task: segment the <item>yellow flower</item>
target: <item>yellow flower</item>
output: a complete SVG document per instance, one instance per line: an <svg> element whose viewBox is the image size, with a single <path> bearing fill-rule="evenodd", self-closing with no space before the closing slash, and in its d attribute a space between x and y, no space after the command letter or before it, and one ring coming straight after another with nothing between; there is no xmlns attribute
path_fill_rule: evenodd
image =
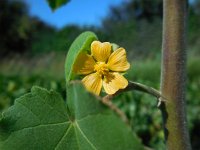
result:
<svg viewBox="0 0 200 150"><path fill-rule="evenodd" d="M113 52L112 51L112 45L108 42L100 43L102 42L97 41L93 41L91 45L91 55L90 55L86 53L81 53L78 57L76 62L74 65L74 72L79 75L86 75L82 80L83 83L87 90L97 95L99 95L102 88L102 85L107 94L113 94L120 89L123 89L128 85L128 81L119 73L122 73L126 71L130 68L130 65L127 60L125 48L119 48Z"/></svg>

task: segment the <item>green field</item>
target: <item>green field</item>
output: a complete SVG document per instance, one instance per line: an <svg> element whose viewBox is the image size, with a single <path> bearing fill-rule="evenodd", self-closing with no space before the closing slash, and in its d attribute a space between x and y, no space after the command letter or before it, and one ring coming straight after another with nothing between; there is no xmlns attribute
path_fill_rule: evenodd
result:
<svg viewBox="0 0 200 150"><path fill-rule="evenodd" d="M51 53L51 54L39 56L31 58L23 57L17 57L6 59L0 63L0 108L2 109L11 106L15 99L30 91L31 87L34 85L42 86L48 89L53 89L60 93L66 99L66 93L63 67L64 69L65 54L61 53L59 54ZM132 129L140 136L145 144L156 149L164 149L164 135L162 129L162 121L161 114L157 106L157 100L153 97L139 92L133 91L122 94L113 99L113 102L126 113L131 122ZM200 96L200 70L198 64L200 64L200 59L197 57L189 57L187 68L187 94L187 117L192 144L194 149L199 149L200 147L199 141L200 137L198 128L200 124L200 100L198 99ZM160 74L160 62L158 59L152 60L148 59L143 61L141 60L133 61L130 69L126 75L129 80L142 83L153 87L159 90Z"/></svg>

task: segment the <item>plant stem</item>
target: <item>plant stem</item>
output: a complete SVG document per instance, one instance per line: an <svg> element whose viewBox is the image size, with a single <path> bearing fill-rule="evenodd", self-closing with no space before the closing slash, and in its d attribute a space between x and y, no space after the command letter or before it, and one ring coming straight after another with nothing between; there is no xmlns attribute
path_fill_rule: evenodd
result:
<svg viewBox="0 0 200 150"><path fill-rule="evenodd" d="M186 124L185 101L185 91L186 69L186 46L185 42L186 42L185 36L186 24L186 0L163 0L164 4L163 31L162 59L161 84L161 94L167 99L167 103L162 103L161 109L163 116L167 149L172 150L189 150L191 149L189 137L187 128Z"/></svg>
<svg viewBox="0 0 200 150"><path fill-rule="evenodd" d="M127 115L116 106L112 103L111 99L117 95L124 92L134 90L141 91L149 94L155 97L159 100L158 107L161 103L161 101L165 102L166 100L160 93L160 92L153 88L140 83L134 82L129 81L129 82L128 86L124 89L122 89L116 92L115 94L111 95L107 95L102 98L103 99L99 98L97 99L100 99L102 103L103 103L107 106L117 114L118 114L121 119L127 124L129 125L129 121L127 117L125 116ZM162 100L161 98L162 96Z"/></svg>
<svg viewBox="0 0 200 150"><path fill-rule="evenodd" d="M136 82L129 81L129 82L128 86L124 89L122 89L116 92L115 94L111 95L107 95L103 98L107 100L107 101L111 99L117 95L124 92L129 91L130 91L134 90L143 92L155 97L158 99L159 103L164 102L168 102L166 101L168 100L159 93L161 92L153 88L143 84Z"/></svg>

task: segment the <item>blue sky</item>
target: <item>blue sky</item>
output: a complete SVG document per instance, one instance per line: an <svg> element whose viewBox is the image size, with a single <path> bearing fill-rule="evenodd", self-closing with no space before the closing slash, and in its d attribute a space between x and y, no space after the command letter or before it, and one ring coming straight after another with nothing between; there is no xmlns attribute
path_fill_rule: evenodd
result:
<svg viewBox="0 0 200 150"><path fill-rule="evenodd" d="M101 21L102 18L106 16L109 11L109 7L114 5L119 5L124 0L71 0L68 4L61 7L55 11L54 12L50 9L46 0L25 0L29 7L29 12L31 16L36 16L45 22L50 24L58 28L61 28L68 24L87 25L100 25Z"/></svg>

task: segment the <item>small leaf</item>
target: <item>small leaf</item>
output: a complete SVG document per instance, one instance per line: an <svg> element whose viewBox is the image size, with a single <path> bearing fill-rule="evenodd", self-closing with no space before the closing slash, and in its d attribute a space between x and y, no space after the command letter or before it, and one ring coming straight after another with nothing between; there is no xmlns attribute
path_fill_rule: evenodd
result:
<svg viewBox="0 0 200 150"><path fill-rule="evenodd" d="M75 83L68 86L68 108L59 94L53 91L48 91L42 88L36 87L32 88L31 93L25 95L16 100L14 105L2 114L2 118L0 121L0 149L5 150L49 150L53 149L60 150L114 150L143 150L143 147L136 136L132 134L131 130L111 111L97 100L96 97L88 93L80 83Z"/></svg>
<svg viewBox="0 0 200 150"><path fill-rule="evenodd" d="M69 0L47 0L49 4L49 6L50 6L52 10L54 10L65 4L69 2Z"/></svg>
<svg viewBox="0 0 200 150"><path fill-rule="evenodd" d="M66 58L65 67L65 74L67 85L71 79L73 79L74 76L72 70L73 70L73 66L77 57L78 56L80 52L87 51L90 49L90 46L92 42L93 41L97 39L96 35L92 32L89 31L85 32L79 35L72 44L69 50Z"/></svg>

